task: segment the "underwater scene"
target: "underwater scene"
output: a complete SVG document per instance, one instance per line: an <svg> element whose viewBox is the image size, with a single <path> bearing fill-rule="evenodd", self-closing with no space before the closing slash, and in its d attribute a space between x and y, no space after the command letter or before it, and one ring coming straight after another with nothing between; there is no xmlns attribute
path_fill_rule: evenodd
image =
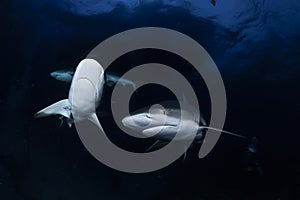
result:
<svg viewBox="0 0 300 200"><path fill-rule="evenodd" d="M258 0L51 0L4 0L0 3L1 29L1 71L0 122L2 129L0 133L0 200L93 200L97 199L112 200L118 199L227 200L300 200L300 102L300 1Z"/></svg>

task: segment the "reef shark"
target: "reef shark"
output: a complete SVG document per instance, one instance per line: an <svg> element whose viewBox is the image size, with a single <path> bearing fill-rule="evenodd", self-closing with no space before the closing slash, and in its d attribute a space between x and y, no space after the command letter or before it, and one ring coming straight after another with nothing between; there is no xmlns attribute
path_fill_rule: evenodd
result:
<svg viewBox="0 0 300 200"><path fill-rule="evenodd" d="M64 82L71 83L74 75L74 70L72 69L62 69L64 70L60 70L54 71L50 73L51 77L52 77L57 80Z"/></svg>
<svg viewBox="0 0 300 200"><path fill-rule="evenodd" d="M69 92L68 98L57 102L43 109L35 114L34 117L38 118L45 117L53 115L60 115L67 118L68 125L71 126L74 118L75 122L80 121L87 119L95 124L102 130L103 130L101 125L97 118L95 111L100 103L103 92L103 88L105 83L104 74L104 69L96 60L92 59L83 59L79 64L76 70L72 79L71 86ZM74 101L74 90L75 86L80 92L80 96ZM73 117L76 116L76 118Z"/></svg>
<svg viewBox="0 0 300 200"><path fill-rule="evenodd" d="M148 150L153 149L157 149L173 140L178 132L184 133L182 136L177 138L177 140L182 140L191 139L196 130L196 135L193 141L197 143L202 143L205 139L205 134L208 129L216 131L221 132L248 140L247 137L223 130L207 126L206 122L201 114L196 114L192 108L185 110L180 109L177 101L167 101L165 102L161 102L157 105L163 105L161 106L154 106L154 108L149 106L135 111L133 115L127 116L122 119L122 122L124 126L147 137L151 137L157 140Z"/></svg>
<svg viewBox="0 0 300 200"><path fill-rule="evenodd" d="M95 123L98 127L102 128L96 119L96 114L91 112L100 104L100 102L103 92L104 84L110 87L116 84L120 84L124 86L130 85L136 90L136 85L132 81L122 78L115 74L109 72L105 72L100 64L96 60L92 59L83 59L78 66L74 73L74 69L64 69L51 72L50 75L55 79L63 82L70 83L71 81L71 86L69 91L69 95L68 99L64 99L45 108L35 114L34 117L37 118L45 117L53 115L61 115L61 126L65 119L70 128L74 122L71 116L71 113L73 117L75 113L78 119L82 119L86 118ZM83 105L72 105L73 97L73 92L75 84L81 88L81 98L84 100ZM96 94L96 103L90 102L94 97ZM89 85L93 85L92 89L88 90Z"/></svg>

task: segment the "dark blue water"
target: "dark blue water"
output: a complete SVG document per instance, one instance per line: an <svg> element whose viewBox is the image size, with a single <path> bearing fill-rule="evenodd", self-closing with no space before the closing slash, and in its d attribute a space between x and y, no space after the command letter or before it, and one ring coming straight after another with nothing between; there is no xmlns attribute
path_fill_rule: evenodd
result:
<svg viewBox="0 0 300 200"><path fill-rule="evenodd" d="M58 1L54 0L6 1L0 3L1 39L1 75L0 118L1 122L0 141L0 200L18 199L27 200L98 199L300 199L300 183L299 112L300 32L300 4L298 0L283 1L275 0L217 1L214 7L210 1L152 1L90 0L86 1L64 0ZM186 34L199 42L209 53L217 65L223 77L228 99L228 109L225 128L251 137L256 135L259 140L259 153L257 158L264 173L263 177L256 171L247 171L247 156L245 152L246 144L238 139L222 136L215 148L206 158L200 160L196 157L200 146L194 146L190 149L186 161L180 159L167 168L149 174L127 174L110 169L97 161L84 148L74 128L60 127L58 117L52 117L44 119L33 119L33 114L45 106L67 97L69 85L52 79L49 75L51 71L62 68L75 67L96 45L110 36L125 30L146 26L153 26L170 28ZM121 74L131 67L154 60L174 67L187 76L199 93L207 98L199 103L204 114L209 119L209 99L200 78L196 76L185 61L165 52L140 51L123 57L110 66L110 70ZM136 95L135 104L150 102L168 97L168 93L162 88L155 88L155 92L146 88L140 96ZM136 141L132 141L120 133L112 132L112 140L128 149L136 146ZM109 126L107 130L116 130Z"/></svg>

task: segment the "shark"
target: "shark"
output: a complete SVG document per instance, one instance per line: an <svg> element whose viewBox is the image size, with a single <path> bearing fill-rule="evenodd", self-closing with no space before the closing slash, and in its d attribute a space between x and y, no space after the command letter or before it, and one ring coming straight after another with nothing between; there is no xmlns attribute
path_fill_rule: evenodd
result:
<svg viewBox="0 0 300 200"><path fill-rule="evenodd" d="M108 86L112 86L116 84L117 83L118 83L124 86L130 86L135 90L137 89L136 84L132 81L127 79L121 78L120 77L120 76L111 72L107 72L106 75L106 85Z"/></svg>
<svg viewBox="0 0 300 200"><path fill-rule="evenodd" d="M125 116L122 120L122 124L127 128L138 133L142 134L143 136L155 138L157 141L146 150L157 149L163 146L168 143L175 138L175 136L179 131L185 134L177 138L177 140L182 140L191 139L195 132L192 132L196 130L196 135L193 141L195 143L201 143L206 141L205 139L206 131L210 129L215 131L224 133L247 140L249 139L245 136L234 133L216 128L211 127L207 126L207 124L202 114L195 113L192 107L186 110L180 109L179 105L177 101L166 101L164 102L160 102L156 105L162 105L160 106L147 106L138 110L133 112L133 114L129 116Z"/></svg>
<svg viewBox="0 0 300 200"><path fill-rule="evenodd" d="M103 130L101 125L97 118L95 110L99 105L102 97L105 81L104 76L104 70L100 63L93 59L85 59L80 62L72 76L72 80L68 96L68 98L59 101L45 108L34 114L34 118L40 118L49 116L54 115L60 115L62 120L63 117L67 119L67 122L70 128L73 122L81 121L87 119L94 123L96 125L102 130ZM75 86L80 92L80 94L76 100L74 98L74 90ZM57 79L66 80L69 78L70 73L65 74L66 75L62 76L56 77ZM62 74L62 70L60 72L55 74ZM51 76L55 76L54 72ZM76 118L73 117L76 116Z"/></svg>
<svg viewBox="0 0 300 200"><path fill-rule="evenodd" d="M64 82L71 83L74 75L74 70L72 69L62 69L64 70L59 70L51 72L50 75L52 77L57 80Z"/></svg>
<svg viewBox="0 0 300 200"><path fill-rule="evenodd" d="M91 109L94 104L96 109L100 103L103 92L104 85L111 87L116 84L120 84L124 86L132 86L136 91L136 86L134 82L130 80L122 78L118 75L111 72L105 72L100 64L96 60L92 59L85 59L80 62L76 69L70 68L63 69L54 71L50 73L50 76L55 79L67 83L71 83L68 99L61 100L41 110L34 115L35 118L40 118L49 116L54 115L60 115L60 121L61 119L60 127L65 121L70 128L74 122L72 117L76 113L76 117L79 112L81 114L77 117L84 119L87 118L93 122L102 129L101 125L97 122L95 113L91 113ZM81 94L82 98L86 97L83 104L72 109L73 92L75 84L80 82L77 86L85 88L81 85L85 85L90 83L95 87L92 91L84 90L87 88L81 90ZM94 99L94 94L97 94L96 101L95 103L91 102L88 98ZM97 115L98 114L104 115L105 112L97 111ZM100 80L99 83L95 75L95 74L100 76ZM85 115L84 112L85 107L87 112ZM88 77L93 77L92 80ZM91 107L90 109L86 109L89 107ZM82 109L78 108L81 107Z"/></svg>
<svg viewBox="0 0 300 200"><path fill-rule="evenodd" d="M105 85L109 86L110 87L114 86L116 84L120 84L124 86L130 86L136 89L136 85L133 81L126 79L122 78L118 75L111 72L105 72ZM72 82L72 81L74 74L74 69L70 68L66 68L68 69L57 70L50 73L50 76L55 79L60 81L68 83Z"/></svg>

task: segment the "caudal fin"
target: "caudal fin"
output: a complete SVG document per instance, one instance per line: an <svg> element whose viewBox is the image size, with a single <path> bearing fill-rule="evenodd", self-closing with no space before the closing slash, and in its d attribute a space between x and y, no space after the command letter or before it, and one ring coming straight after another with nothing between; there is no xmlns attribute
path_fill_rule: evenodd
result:
<svg viewBox="0 0 300 200"><path fill-rule="evenodd" d="M247 140L249 140L249 138L245 136L241 135L231 132L220 129L215 128L206 126L200 126L201 129L208 129L224 133L230 135L241 138Z"/></svg>
<svg viewBox="0 0 300 200"><path fill-rule="evenodd" d="M100 129L104 134L104 131L101 124L100 123L97 117L96 113L93 113L89 118L88 116L88 120L92 122L97 126L99 127L97 128L101 128Z"/></svg>
<svg viewBox="0 0 300 200"><path fill-rule="evenodd" d="M60 115L64 116L68 118L70 118L71 112L71 108L72 108L70 103L68 99L64 99L45 108L38 112L33 116L36 118L40 118L49 116L54 115Z"/></svg>

